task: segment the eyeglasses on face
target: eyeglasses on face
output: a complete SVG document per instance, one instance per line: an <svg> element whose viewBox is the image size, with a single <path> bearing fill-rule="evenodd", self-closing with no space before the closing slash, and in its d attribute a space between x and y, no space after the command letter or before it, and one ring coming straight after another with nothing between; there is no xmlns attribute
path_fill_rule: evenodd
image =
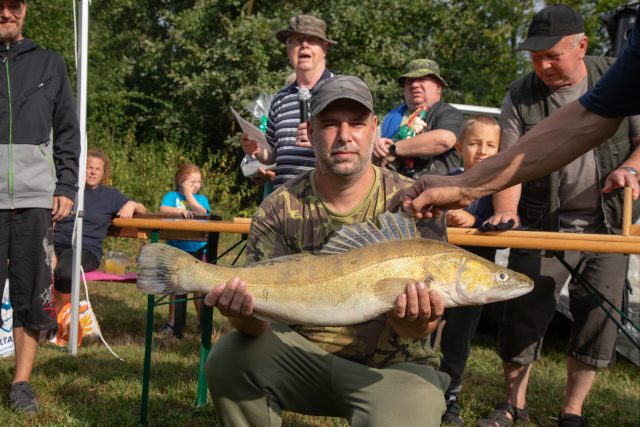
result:
<svg viewBox="0 0 640 427"><path fill-rule="evenodd" d="M24 14L23 2L19 0L9 0L7 1L0 1L0 12L7 8L12 15L20 16Z"/></svg>
<svg viewBox="0 0 640 427"><path fill-rule="evenodd" d="M322 41L320 38L313 36L306 36L294 35L296 36L291 36L287 38L286 43L288 46L295 47L301 46L305 42L310 45L318 45L322 43Z"/></svg>

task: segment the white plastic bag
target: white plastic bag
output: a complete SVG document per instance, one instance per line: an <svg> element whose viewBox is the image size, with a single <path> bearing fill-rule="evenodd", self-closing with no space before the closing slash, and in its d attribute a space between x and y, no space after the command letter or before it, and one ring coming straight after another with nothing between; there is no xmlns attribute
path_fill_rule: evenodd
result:
<svg viewBox="0 0 640 427"><path fill-rule="evenodd" d="M0 311L3 324L0 328L0 357L7 357L14 354L13 329L13 315L9 294L9 283L7 279L5 283L4 292L2 296L1 310Z"/></svg>

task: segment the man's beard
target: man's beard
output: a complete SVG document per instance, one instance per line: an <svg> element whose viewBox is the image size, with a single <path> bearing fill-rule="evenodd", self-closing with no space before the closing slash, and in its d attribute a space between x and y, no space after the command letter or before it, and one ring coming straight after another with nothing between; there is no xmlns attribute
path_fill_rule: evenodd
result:
<svg viewBox="0 0 640 427"><path fill-rule="evenodd" d="M319 155L316 152L316 162L321 169L328 172L329 171L334 175L342 177L355 177L359 176L364 172L371 161L371 155L373 147L372 142L368 148L368 154L363 157L359 157L357 162L352 164L347 168L343 168L343 163L335 160L332 158L331 153L323 153Z"/></svg>
<svg viewBox="0 0 640 427"><path fill-rule="evenodd" d="M0 41L4 43L10 43L16 41L21 34L21 27L17 24L15 24L15 25L12 29L8 30L4 30L0 28Z"/></svg>

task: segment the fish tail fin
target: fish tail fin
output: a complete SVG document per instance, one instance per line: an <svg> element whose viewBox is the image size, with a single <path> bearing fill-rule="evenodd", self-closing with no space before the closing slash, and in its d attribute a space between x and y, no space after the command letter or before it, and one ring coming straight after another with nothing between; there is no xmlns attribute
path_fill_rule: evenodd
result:
<svg viewBox="0 0 640 427"><path fill-rule="evenodd" d="M137 260L138 271L137 280L137 285L138 289L149 294L158 295L175 295L188 293L178 285L178 269L181 264L180 259L186 257L193 259L190 255L183 251L165 244L155 243L143 246Z"/></svg>

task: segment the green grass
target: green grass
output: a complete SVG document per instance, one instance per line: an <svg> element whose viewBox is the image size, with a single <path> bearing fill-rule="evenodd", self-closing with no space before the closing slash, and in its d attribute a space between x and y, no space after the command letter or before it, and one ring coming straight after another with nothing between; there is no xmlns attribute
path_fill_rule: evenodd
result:
<svg viewBox="0 0 640 427"><path fill-rule="evenodd" d="M89 288L92 302L106 340L125 361L121 362L112 356L100 341L83 342L77 357L69 356L66 352L47 344L40 347L32 380L40 401L41 411L36 416L23 416L12 413L1 398L0 417L3 425L46 426L132 426L138 424L144 347L146 297L129 284L92 283ZM199 340L195 330L196 324L195 311L190 303L186 335L180 342L172 338L154 337L149 413L149 424L157 426L201 426L218 424L212 403L194 410L197 382L197 369L199 354ZM640 369L621 357L612 369L601 371L586 404L585 412L592 426L637 426L640 419ZM474 425L475 420L491 411L494 404L503 399L503 384L499 358L494 351L495 339L492 335L479 335L474 343L465 380L465 388L461 396L463 418L468 425ZM534 368L528 394L528 402L533 421L530 425L553 426L554 422L548 417L557 415L564 391L564 336L549 338L545 344L544 358ZM305 416L287 413L284 420L285 426L347 426L344 420ZM9 384L13 370L13 357L0 359L0 383ZM156 308L154 322L156 328L166 321L167 306ZM224 333L229 326L217 316L214 323L215 333Z"/></svg>

